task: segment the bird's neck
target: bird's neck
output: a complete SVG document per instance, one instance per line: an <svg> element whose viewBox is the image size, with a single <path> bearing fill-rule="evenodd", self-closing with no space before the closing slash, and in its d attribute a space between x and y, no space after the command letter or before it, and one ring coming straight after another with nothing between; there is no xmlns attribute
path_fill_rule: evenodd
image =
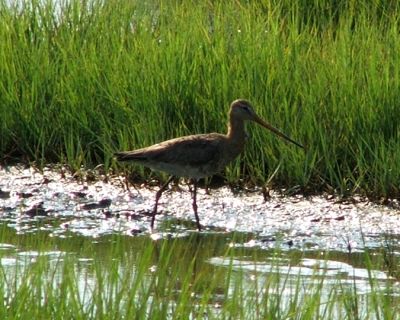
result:
<svg viewBox="0 0 400 320"><path fill-rule="evenodd" d="M231 140L239 143L243 143L245 141L246 137L245 127L244 122L242 119L238 119L231 116L230 117L227 136Z"/></svg>

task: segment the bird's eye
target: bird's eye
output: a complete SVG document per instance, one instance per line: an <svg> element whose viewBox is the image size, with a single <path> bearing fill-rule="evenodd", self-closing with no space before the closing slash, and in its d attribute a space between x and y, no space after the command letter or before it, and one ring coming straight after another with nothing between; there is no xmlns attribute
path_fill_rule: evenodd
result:
<svg viewBox="0 0 400 320"><path fill-rule="evenodd" d="M242 105L242 109L248 113L250 114L251 112L250 113L250 108L248 106L244 105Z"/></svg>

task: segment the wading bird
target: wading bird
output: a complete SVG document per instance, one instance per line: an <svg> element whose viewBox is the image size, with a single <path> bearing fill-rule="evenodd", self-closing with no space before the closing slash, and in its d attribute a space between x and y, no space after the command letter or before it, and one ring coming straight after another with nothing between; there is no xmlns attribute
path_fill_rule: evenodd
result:
<svg viewBox="0 0 400 320"><path fill-rule="evenodd" d="M293 140L263 120L256 114L251 105L247 100L239 99L232 102L229 114L229 124L227 134L213 133L184 136L169 140L144 148L131 151L121 152L114 153L117 161L132 161L158 171L163 171L171 175L164 185L156 193L155 203L152 214L151 227L153 231L159 200L162 194L172 180L174 176L191 178L193 182L193 200L192 205L198 229L200 232L201 226L197 211L197 183L199 179L212 175L222 170L227 164L233 160L243 151L246 139L246 134L244 126L244 121L253 121L266 128L281 137L302 148L304 147Z"/></svg>

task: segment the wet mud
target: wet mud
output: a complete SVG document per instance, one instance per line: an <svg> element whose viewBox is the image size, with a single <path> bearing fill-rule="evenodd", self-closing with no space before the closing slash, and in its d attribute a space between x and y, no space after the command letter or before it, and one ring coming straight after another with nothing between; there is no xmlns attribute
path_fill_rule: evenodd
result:
<svg viewBox="0 0 400 320"><path fill-rule="evenodd" d="M271 248L276 246L277 242L281 243L283 248L307 250L332 250L346 252L357 252L369 248L381 247L389 242L392 247L398 249L400 237L400 209L355 199L351 202L338 201L338 199L321 196L304 197L300 196L284 197L274 191L266 202L260 189L249 192L234 192L226 187L211 190L208 194L203 188L198 191L199 216L206 233L235 231L253 234L252 240L241 245L249 247ZM25 233L45 230L57 237L69 237L77 234L92 237L116 233L135 235L150 234L149 225L157 187L146 187L130 186L128 191L124 177L108 177L97 175L95 179L77 179L66 170L46 168L41 172L31 167L13 166L0 168L0 220L21 233ZM182 184L166 191L160 201L160 213L156 219L156 231L151 237L180 236L196 230L189 189L186 185Z"/></svg>

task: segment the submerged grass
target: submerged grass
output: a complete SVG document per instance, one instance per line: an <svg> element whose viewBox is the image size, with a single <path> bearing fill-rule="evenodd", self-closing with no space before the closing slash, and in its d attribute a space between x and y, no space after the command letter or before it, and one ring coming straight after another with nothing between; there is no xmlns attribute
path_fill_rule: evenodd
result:
<svg viewBox="0 0 400 320"><path fill-rule="evenodd" d="M230 182L243 178L254 182L286 187L298 186L304 190L317 191L327 190L344 194L358 192L377 197L399 197L400 166L400 139L398 103L400 99L400 67L399 4L395 1L203 1L65 1L37 0L12 2L0 0L0 152L3 160L24 159L38 163L61 162L69 164L73 170L101 163L108 169L113 166L112 155L115 150L143 147L179 135L225 130L226 116L229 102L239 97L248 98L262 116L307 147L306 152L285 144L258 128L250 127L252 138L244 156L226 170L225 177ZM137 167L139 175L146 178L148 171Z"/></svg>
<svg viewBox="0 0 400 320"><path fill-rule="evenodd" d="M223 244L211 235L194 234L184 239L169 239L153 241L147 237L136 237L116 236L100 238L95 242L87 238L58 239L34 235L19 236L11 235L4 229L1 240L3 244L0 254L0 292L4 300L0 305L0 316L5 319L196 319L394 319L398 311L398 298L392 295L392 281L387 281L387 289L383 290L377 286L372 272L370 272L370 293L359 292L356 286L358 279L354 277L354 287L344 284L339 277L334 283L331 276L316 272L308 282L303 280L304 275L286 274L279 259L279 249L272 257L261 250L251 250ZM4 247L4 243L16 242L14 249ZM215 257L221 261L217 266L209 262ZM369 270L375 267L365 256ZM268 260L271 268L262 267ZM240 241L240 236L230 240Z"/></svg>

